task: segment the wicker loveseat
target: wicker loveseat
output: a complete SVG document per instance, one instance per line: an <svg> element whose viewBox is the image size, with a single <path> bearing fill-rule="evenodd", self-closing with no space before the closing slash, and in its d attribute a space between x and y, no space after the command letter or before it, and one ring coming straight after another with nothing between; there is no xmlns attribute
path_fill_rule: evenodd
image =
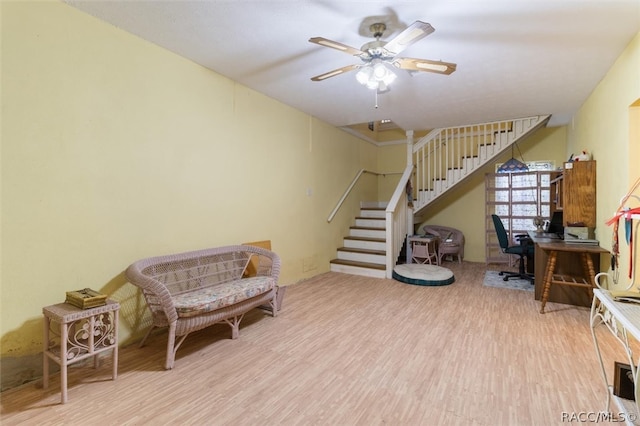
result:
<svg viewBox="0 0 640 426"><path fill-rule="evenodd" d="M439 240L437 248L438 258L438 266L446 256L457 257L458 262L461 263L464 257L464 249L465 239L463 233L459 230L451 227L436 225L427 225L423 227L424 234L431 234L439 237Z"/></svg>
<svg viewBox="0 0 640 426"><path fill-rule="evenodd" d="M168 327L168 338L165 369L173 368L176 351L189 333L196 331L217 323L225 322L231 326L233 339L238 338L240 321L246 312L258 306L266 306L275 318L279 308L277 300L280 259L276 253L263 248L245 245L214 248L144 259L131 264L126 271L126 276L131 283L141 288L152 315L152 325L140 344L144 345L152 330L158 327Z"/></svg>

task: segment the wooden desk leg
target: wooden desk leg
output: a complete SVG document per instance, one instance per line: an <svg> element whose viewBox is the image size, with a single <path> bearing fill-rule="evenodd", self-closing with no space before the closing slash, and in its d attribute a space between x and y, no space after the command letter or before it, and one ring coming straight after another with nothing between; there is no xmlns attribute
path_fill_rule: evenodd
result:
<svg viewBox="0 0 640 426"><path fill-rule="evenodd" d="M582 257L584 270L587 275L586 277L591 285L589 289L589 294L590 298L593 298L593 289L595 286L595 276L596 274L591 255L587 253L582 253L581 255Z"/></svg>
<svg viewBox="0 0 640 426"><path fill-rule="evenodd" d="M47 353L49 349L49 336L50 318L45 315L44 320L44 332L43 355L43 377L42 381L43 389L47 389L49 381L49 361Z"/></svg>
<svg viewBox="0 0 640 426"><path fill-rule="evenodd" d="M557 256L557 251L551 251L548 258L546 271L545 272L545 276L544 285L541 302L541 306L540 313L544 315L544 310L546 303L548 299L552 278L553 280L553 273L555 269L556 260Z"/></svg>

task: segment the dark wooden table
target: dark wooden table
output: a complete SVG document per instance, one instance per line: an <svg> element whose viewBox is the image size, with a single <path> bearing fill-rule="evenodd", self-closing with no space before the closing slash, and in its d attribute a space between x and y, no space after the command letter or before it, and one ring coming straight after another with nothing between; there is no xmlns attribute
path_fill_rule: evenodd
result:
<svg viewBox="0 0 640 426"><path fill-rule="evenodd" d="M535 300L541 300L541 313L544 313L544 308L547 302L561 303L587 307L591 305L593 295L591 290L595 287L594 278L595 274L600 272L600 255L610 253L599 245L583 244L575 244L567 243L562 240L537 236L535 232L529 233L535 245Z"/></svg>

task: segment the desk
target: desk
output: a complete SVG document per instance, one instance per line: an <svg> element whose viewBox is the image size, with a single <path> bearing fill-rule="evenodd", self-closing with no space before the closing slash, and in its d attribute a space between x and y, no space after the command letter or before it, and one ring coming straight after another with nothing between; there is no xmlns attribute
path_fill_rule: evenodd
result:
<svg viewBox="0 0 640 426"><path fill-rule="evenodd" d="M606 391L606 401L605 412L609 412L610 401L612 396L612 387L607 379L606 371L602 359L595 329L599 324L604 324L623 346L626 355L634 378L636 400L638 395L638 364L634 363L632 351L629 344L629 335L640 342L640 304L615 302L606 290L595 289L590 317L590 323L593 340L600 365ZM632 420L638 420L638 402L631 401L613 396L621 412L621 420L625 420L629 423L638 424Z"/></svg>
<svg viewBox="0 0 640 426"><path fill-rule="evenodd" d="M593 280L595 274L599 271L600 255L610 253L599 246L593 245L569 244L561 240L536 236L535 232L528 233L535 245L535 300L542 300L541 313L544 313L544 307L547 302L561 303L589 307L592 300L591 288L595 287Z"/></svg>

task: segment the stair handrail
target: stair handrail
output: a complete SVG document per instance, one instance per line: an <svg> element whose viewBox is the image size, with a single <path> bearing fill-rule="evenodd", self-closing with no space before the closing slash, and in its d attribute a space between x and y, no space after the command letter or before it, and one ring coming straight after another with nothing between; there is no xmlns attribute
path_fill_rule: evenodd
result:
<svg viewBox="0 0 640 426"><path fill-rule="evenodd" d="M385 212L394 212L399 202L402 195L406 193L406 185L410 178L412 174L414 166L412 165L408 165L403 172L394 192L389 201Z"/></svg>
<svg viewBox="0 0 640 426"><path fill-rule="evenodd" d="M392 172L384 173L376 172L364 169L361 169L356 175L340 199L337 204L328 217L327 222L331 222L334 217L358 181L360 177L364 174L370 174L378 176L384 176L389 175L400 174L400 172Z"/></svg>
<svg viewBox="0 0 640 426"><path fill-rule="evenodd" d="M391 278L396 259L400 252L405 238L408 234L408 229L413 227L413 211L408 207L407 184L412 176L414 165L408 164L389 202L385 211L386 229L386 274L387 278Z"/></svg>

